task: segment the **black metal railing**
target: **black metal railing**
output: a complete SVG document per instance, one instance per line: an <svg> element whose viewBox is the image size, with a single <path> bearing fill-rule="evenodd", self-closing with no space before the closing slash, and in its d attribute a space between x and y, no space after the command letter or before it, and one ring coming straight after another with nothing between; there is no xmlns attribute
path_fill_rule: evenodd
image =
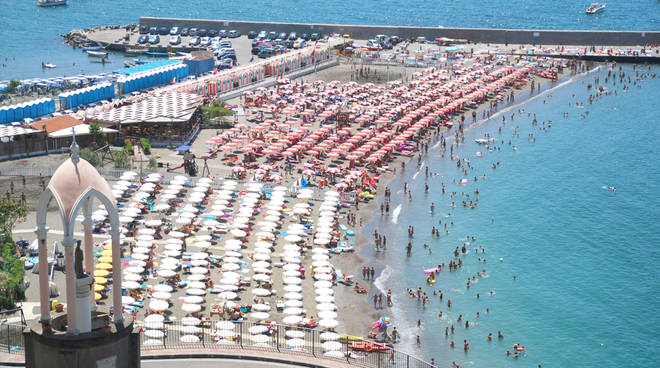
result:
<svg viewBox="0 0 660 368"><path fill-rule="evenodd" d="M25 344L24 343L23 335L24 325L20 324L4 323L0 325L0 351L6 352L10 354L23 353Z"/></svg>
<svg viewBox="0 0 660 368"><path fill-rule="evenodd" d="M186 325L180 322L151 325L147 323L138 324L141 329L141 351L171 349L175 350L196 349L225 351L238 350L283 352L289 355L305 356L340 361L353 365L365 367L389 367L432 368L431 364L413 356L388 347L379 350L370 348L366 349L354 346L345 339L334 340L323 340L323 330L245 321L233 322L233 328L229 329L215 328L218 322L226 323L228 321L212 320L194 326Z"/></svg>

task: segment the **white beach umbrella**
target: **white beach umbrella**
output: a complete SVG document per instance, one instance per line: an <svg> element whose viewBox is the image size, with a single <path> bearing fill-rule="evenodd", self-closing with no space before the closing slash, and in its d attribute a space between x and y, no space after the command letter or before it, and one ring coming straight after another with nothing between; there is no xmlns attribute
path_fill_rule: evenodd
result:
<svg viewBox="0 0 660 368"><path fill-rule="evenodd" d="M333 311L325 310L327 311L319 311L318 314L319 318L322 319L336 319L338 315L337 312Z"/></svg>
<svg viewBox="0 0 660 368"><path fill-rule="evenodd" d="M157 311L163 311L169 308L169 304L167 301L159 299L154 299L156 300L152 300L149 304L149 308L152 310Z"/></svg>
<svg viewBox="0 0 660 368"><path fill-rule="evenodd" d="M235 324L233 322L229 321L219 321L215 323L215 328L221 330L232 330L235 328Z"/></svg>
<svg viewBox="0 0 660 368"><path fill-rule="evenodd" d="M302 287L299 285L290 284L284 286L283 289L288 292L300 292L302 291Z"/></svg>
<svg viewBox="0 0 660 368"><path fill-rule="evenodd" d="M185 303L181 306L181 308L183 311L191 313L200 311L201 310L201 306L199 304L195 304Z"/></svg>
<svg viewBox="0 0 660 368"><path fill-rule="evenodd" d="M202 321L198 318L194 317L185 317L181 319L181 323L185 326L198 326L201 322Z"/></svg>
<svg viewBox="0 0 660 368"><path fill-rule="evenodd" d="M290 307L292 308L285 308L283 312L286 315L301 315L303 312L302 308L294 307Z"/></svg>
<svg viewBox="0 0 660 368"><path fill-rule="evenodd" d="M287 308L299 308L303 306L303 304L301 300L291 299L289 299L284 302L284 306Z"/></svg>
<svg viewBox="0 0 660 368"><path fill-rule="evenodd" d="M295 325L301 322L302 321L302 317L301 316L289 315L291 316L284 317L282 321L285 324L291 325Z"/></svg>
<svg viewBox="0 0 660 368"><path fill-rule="evenodd" d="M254 319L259 320L264 320L270 317L270 314L266 312L253 312L249 315Z"/></svg>
<svg viewBox="0 0 660 368"><path fill-rule="evenodd" d="M144 320L145 323L152 323L163 322L164 320L164 316L160 314L151 314L147 316L146 316Z"/></svg>
<svg viewBox="0 0 660 368"><path fill-rule="evenodd" d="M252 309L256 311L269 312L271 309L270 305L257 303L259 304L254 304L252 307Z"/></svg>
<svg viewBox="0 0 660 368"><path fill-rule="evenodd" d="M181 343L182 342L189 343L198 343L200 340L198 336L194 335L185 335L180 338Z"/></svg>
<svg viewBox="0 0 660 368"><path fill-rule="evenodd" d="M259 343L265 343L271 340L271 339L269 336L261 334L255 334L257 335L253 335L249 338L254 342Z"/></svg>
<svg viewBox="0 0 660 368"><path fill-rule="evenodd" d="M157 284L152 287L155 291L169 292L168 293L173 291L173 290L172 286L165 284Z"/></svg>
<svg viewBox="0 0 660 368"><path fill-rule="evenodd" d="M283 295L284 299L302 300L303 298L302 294L301 293L293 292L289 292Z"/></svg>
<svg viewBox="0 0 660 368"><path fill-rule="evenodd" d="M317 310L322 311L332 311L336 310L336 305L333 303L320 303L322 304L317 304Z"/></svg>
<svg viewBox="0 0 660 368"><path fill-rule="evenodd" d="M186 294L193 295L199 295L197 296L205 295L206 293L206 291L202 289L192 288L190 288L186 290Z"/></svg>

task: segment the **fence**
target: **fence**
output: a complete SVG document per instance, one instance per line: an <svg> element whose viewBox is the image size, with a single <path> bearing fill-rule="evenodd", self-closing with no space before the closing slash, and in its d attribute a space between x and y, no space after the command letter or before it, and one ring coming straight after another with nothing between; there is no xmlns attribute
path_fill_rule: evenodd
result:
<svg viewBox="0 0 660 368"><path fill-rule="evenodd" d="M140 337L142 351L170 349L182 350L189 349L217 350L222 352L247 350L251 351L282 352L287 354L339 361L362 367L388 368L392 367L421 368L433 368L430 364L418 358L388 347L381 351L368 351L352 349L350 344L345 340L338 341L324 340L323 330L280 325L273 325L249 321L233 322L218 320L210 320L195 326L185 325L178 321L161 325L141 324L142 329ZM159 329L148 329L149 326L155 326ZM227 326L217 326L218 321L222 325Z"/></svg>
<svg viewBox="0 0 660 368"><path fill-rule="evenodd" d="M23 333L24 325L8 323L0 324L0 351L5 351L10 354L23 353L24 348L24 344Z"/></svg>
<svg viewBox="0 0 660 368"><path fill-rule="evenodd" d="M53 175L58 167L28 166L9 165L5 166L0 166L0 176L29 177L37 177L42 176L47 179ZM129 171L138 171L135 169L96 168L103 177L117 179L121 177L124 172ZM172 180L177 176L182 175L181 173L171 172L164 171L162 168L153 170L145 167L141 170L144 175L151 173L160 173L165 181ZM314 189L310 199L317 200L322 200L324 197L322 189ZM287 189L287 196L292 197L296 196L300 188L290 185ZM279 185L271 182L259 182L263 184L262 191L266 192L270 192L274 186ZM354 193L346 195L342 193L341 201L354 202L355 200ZM220 190L224 179L215 179L212 187L216 190ZM245 180L230 179L245 188L252 182ZM194 186L198 178L196 177L189 177L189 185Z"/></svg>

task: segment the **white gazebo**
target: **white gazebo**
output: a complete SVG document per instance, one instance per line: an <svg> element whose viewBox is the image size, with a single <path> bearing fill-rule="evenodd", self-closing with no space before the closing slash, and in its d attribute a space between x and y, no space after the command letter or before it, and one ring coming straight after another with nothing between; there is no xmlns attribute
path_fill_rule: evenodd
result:
<svg viewBox="0 0 660 368"><path fill-rule="evenodd" d="M90 163L79 157L78 150L74 132L70 158L61 164L50 179L48 186L39 198L36 233L39 241L39 276L41 324L50 326L51 318L49 304L49 279L47 241L48 228L46 224L49 202L54 199L57 204L63 227L63 237L62 242L65 252L66 276L66 309L68 325L67 334L87 333L91 331L91 312L96 306L94 301L92 273L94 269L93 242L92 231L93 227L92 216L93 200L97 199L104 205L111 227L110 233L112 241L112 262L117 268L113 275L113 322L118 323L123 322L122 305L120 258L120 228L118 212L111 188L106 181ZM75 249L77 240L73 238L75 219L81 208L83 213L84 241L84 257L82 249ZM76 257L83 257L85 272L82 271L82 261Z"/></svg>

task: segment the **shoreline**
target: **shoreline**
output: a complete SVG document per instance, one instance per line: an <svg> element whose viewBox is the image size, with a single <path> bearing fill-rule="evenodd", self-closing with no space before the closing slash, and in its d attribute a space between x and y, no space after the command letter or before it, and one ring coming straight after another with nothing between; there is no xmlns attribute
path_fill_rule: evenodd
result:
<svg viewBox="0 0 660 368"><path fill-rule="evenodd" d="M392 315L392 306L386 306L382 309L375 309L371 303L371 299L374 293L385 293L387 288L379 289L375 283L382 275L387 266L384 262L373 254L366 255L367 246L373 246L373 242L367 232L378 228L379 224L376 218L379 205L384 202L384 189L400 176L406 175L405 171L397 171L396 175L389 172L381 176L378 185L377 196L366 205L359 206L358 217L364 219L363 224L356 233L355 248L352 257L339 257L334 263L345 272L354 272L355 280L361 280L357 272L365 265L376 267L375 280L367 281L369 288L368 295L354 293L351 287L337 288L337 304L340 311L351 312L358 312L358 315L346 313L340 322L340 326L346 328L347 333L365 337L371 329L371 323L386 315ZM524 94L529 94L523 99L514 101L495 110L491 116L483 119L479 118L473 121L466 117L465 130L476 124L483 124L506 109L515 106L524 105L544 91L567 81L579 72L572 73L569 68L565 68L555 81L532 76L521 90L514 90L514 98L519 97ZM396 167L405 161L406 167L415 157L406 157L400 156L391 163L391 167ZM487 103L482 103L474 110L478 116L490 107ZM534 93L530 93L532 79L537 87ZM347 326L352 326L357 332L348 332ZM454 127L440 132L446 133L455 131ZM410 326L400 326L399 330L403 331ZM389 249L397 249L393 244ZM433 148L432 142L427 143ZM398 322L394 318L394 325ZM394 226L403 226L398 223Z"/></svg>

